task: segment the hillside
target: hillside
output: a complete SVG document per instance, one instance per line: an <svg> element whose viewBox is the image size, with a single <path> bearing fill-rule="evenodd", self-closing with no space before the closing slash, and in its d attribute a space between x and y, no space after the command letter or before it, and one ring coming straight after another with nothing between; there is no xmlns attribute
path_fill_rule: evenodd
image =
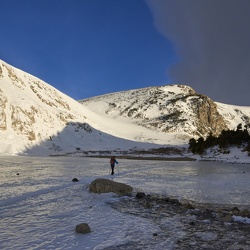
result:
<svg viewBox="0 0 250 250"><path fill-rule="evenodd" d="M197 138L203 136L205 137L211 133L216 136L220 134L222 130L235 129L240 122L243 126L250 123L250 107L242 107L224 104L212 101L209 97L197 93L190 87L183 85L168 85L159 87L152 87L121 92L113 93L95 97L80 101L84 107L90 110L99 116L100 125L102 129L111 134L115 134L128 139L145 140L149 140L163 144L167 142L171 144L187 142L192 137ZM138 130L137 134L127 130L123 127L132 123L134 127L133 132ZM113 123L117 124L118 121L121 125L121 127L109 129ZM152 135L151 138L144 136L148 134ZM103 125L101 120L106 120Z"/></svg>
<svg viewBox="0 0 250 250"><path fill-rule="evenodd" d="M88 124L83 106L76 101L72 99L38 78L13 67L0 60L0 143L0 155L39 155L62 154L72 152L108 150L113 150L118 148L122 145L125 150L139 145L135 143L120 139L97 130Z"/></svg>
<svg viewBox="0 0 250 250"><path fill-rule="evenodd" d="M0 60L0 155L59 155L70 154L79 155L100 154L101 150L104 154L136 152L143 155L144 150L153 149L151 154L155 154L155 148L161 148L157 151L166 154L174 154L183 155L190 138L194 137L205 136L212 132L215 135L219 134L223 129L234 128L240 123L249 125L250 107L239 107L214 102L209 97L196 93L192 88L182 85L170 85L133 90L108 94L79 101L74 100L40 79L14 67Z"/></svg>

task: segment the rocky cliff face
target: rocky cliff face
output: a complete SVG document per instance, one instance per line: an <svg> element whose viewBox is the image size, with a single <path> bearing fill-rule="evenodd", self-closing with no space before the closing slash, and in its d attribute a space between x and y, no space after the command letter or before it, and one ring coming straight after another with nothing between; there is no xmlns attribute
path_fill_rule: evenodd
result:
<svg viewBox="0 0 250 250"><path fill-rule="evenodd" d="M197 129L194 133L195 134L201 136L206 136L211 133L212 135L217 136L221 133L222 130L226 130L229 128L228 127L225 120L222 115L218 112L218 108L216 103L206 96L204 95L200 95L196 94L191 97L189 97L190 99L191 108L193 112L194 115L195 113L195 118L194 122Z"/></svg>

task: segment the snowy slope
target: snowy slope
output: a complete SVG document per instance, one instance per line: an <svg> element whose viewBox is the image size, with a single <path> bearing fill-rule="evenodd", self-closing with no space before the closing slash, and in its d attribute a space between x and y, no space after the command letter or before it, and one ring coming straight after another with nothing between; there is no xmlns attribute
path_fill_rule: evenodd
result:
<svg viewBox="0 0 250 250"><path fill-rule="evenodd" d="M68 121L84 122L84 116L83 112L76 112L79 108L79 106L75 101L70 98L39 79L0 61L0 108L1 119L0 123L1 149L2 154L14 154L22 151L25 147L29 147L41 142L49 139L54 135L60 132Z"/></svg>
<svg viewBox="0 0 250 250"><path fill-rule="evenodd" d="M218 109L219 112L223 117L226 122L227 126L228 124L229 129L234 129L238 126L237 125L241 123L243 126L244 128L244 125L250 124L250 107L248 106L238 106L225 104L217 102L216 102Z"/></svg>
<svg viewBox="0 0 250 250"><path fill-rule="evenodd" d="M249 124L250 114L250 107L242 107L223 104L214 102L206 96L197 93L190 87L183 85L168 85L159 87L152 87L108 94L79 101L87 108L98 115L100 120L104 120L105 124L99 124L103 130L109 133L129 139L144 140L149 140L149 134L151 142L179 144L181 140L187 142L190 138L203 136L205 137L210 133L216 135L220 134L223 129L235 129L239 123L245 124ZM133 123L133 133L123 128L131 126ZM119 128L115 129L117 122L119 122ZM109 128L114 123L114 128Z"/></svg>
<svg viewBox="0 0 250 250"><path fill-rule="evenodd" d="M190 87L183 85L168 85L166 86L145 88L108 94L79 101L84 107L98 116L91 115L98 120L90 119L97 124L98 128L110 134L132 140L153 142L153 143L174 145L187 144L190 138L205 137L211 133L216 136L220 134L223 129L235 129L240 123L244 126L250 124L250 107L236 106L215 102L206 96L197 93ZM244 147L240 148L230 147L230 153L225 155L216 148L209 150L202 157L191 155L199 160L216 160L230 162L246 163L250 161L250 157L243 151Z"/></svg>
<svg viewBox="0 0 250 250"><path fill-rule="evenodd" d="M137 143L122 140L96 130L87 123L86 114L91 118L95 119L95 115L87 113L81 104L69 97L59 91L43 81L33 76L13 67L0 60L0 151L0 155L30 154L35 155L61 154L67 152L78 152L82 150L90 151L91 150L109 150L118 148L122 145L125 149L137 146Z"/></svg>
<svg viewBox="0 0 250 250"><path fill-rule="evenodd" d="M214 102L206 96L197 93L190 87L183 85L171 85L139 89L108 94L87 99L79 102L69 97L38 78L13 67L0 60L0 155L50 155L70 153L81 154L91 151L93 153L100 151L118 151L139 150L163 147L187 147L189 139L193 137L205 136L211 132L218 135L222 129L235 128L240 122L244 125L249 123L250 107L239 107Z"/></svg>

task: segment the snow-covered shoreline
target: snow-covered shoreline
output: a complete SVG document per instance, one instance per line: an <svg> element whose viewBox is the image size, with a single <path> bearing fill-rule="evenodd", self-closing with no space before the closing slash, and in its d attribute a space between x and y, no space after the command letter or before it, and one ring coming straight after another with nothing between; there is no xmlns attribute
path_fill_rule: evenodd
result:
<svg viewBox="0 0 250 250"><path fill-rule="evenodd" d="M200 247L206 245L213 249L220 249L225 248L230 250L232 246L243 247L243 249L249 248L250 244L248 240L248 231L250 228L250 218L232 215L238 208L236 207L230 208L216 204L204 204L190 203L190 201L180 201L174 198L158 195L148 195L140 199L128 198L124 198L110 203L111 207L122 213L129 214L147 219L148 221L153 220L155 224L159 224L161 228L161 231L155 231L153 234L156 239L160 241L168 234L175 235L176 241L173 246L165 249L188 249L192 246L192 249L200 249ZM131 245L124 245L114 249L130 249ZM164 220L171 225L167 225L161 222ZM250 214L249 209L247 211L249 216Z"/></svg>
<svg viewBox="0 0 250 250"><path fill-rule="evenodd" d="M221 232L220 222L209 223L205 220L192 221L197 225L189 225L190 219L194 219L192 214L173 213L168 215L169 210L156 210L162 208L157 204L150 209L145 207L142 214L150 217L141 216L131 213L136 207L132 207L127 214L128 206L120 206L121 211L112 208L111 204L119 204L123 201L120 197L111 193L101 195L90 193L87 186L96 178L107 178L133 186L135 192L143 191L147 194L159 194L165 197L175 197L180 200L194 201L198 204L215 204L222 207L232 207L236 206L242 209L250 206L249 200L250 184L250 164L233 164L213 162L185 161L128 160L117 157L119 163L115 168L115 175L111 177L109 162L107 158L77 157L14 157L0 157L0 190L1 194L0 205L0 248L6 250L15 249L19 250L28 249L125 249L145 249L149 247L153 249L175 249L186 244L192 245L195 250L200 244L209 245L215 242L236 242L248 244L248 239L239 231L232 236L232 229L235 224L226 224ZM79 235L74 231L77 224L87 222L93 231L89 235ZM189 234L186 228L190 229L192 233L192 241L188 241ZM71 182L74 177L78 178L80 182ZM211 226L219 231L212 232ZM161 216L157 216L162 212Z"/></svg>

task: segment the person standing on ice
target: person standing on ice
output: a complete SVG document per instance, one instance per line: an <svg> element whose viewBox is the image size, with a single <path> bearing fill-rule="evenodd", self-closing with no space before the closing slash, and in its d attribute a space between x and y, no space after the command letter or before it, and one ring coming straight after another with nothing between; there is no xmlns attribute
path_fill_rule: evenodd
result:
<svg viewBox="0 0 250 250"><path fill-rule="evenodd" d="M111 171L111 175L115 174L114 173L114 168L115 164L119 164L118 163L115 157L116 156L112 156L110 160Z"/></svg>

